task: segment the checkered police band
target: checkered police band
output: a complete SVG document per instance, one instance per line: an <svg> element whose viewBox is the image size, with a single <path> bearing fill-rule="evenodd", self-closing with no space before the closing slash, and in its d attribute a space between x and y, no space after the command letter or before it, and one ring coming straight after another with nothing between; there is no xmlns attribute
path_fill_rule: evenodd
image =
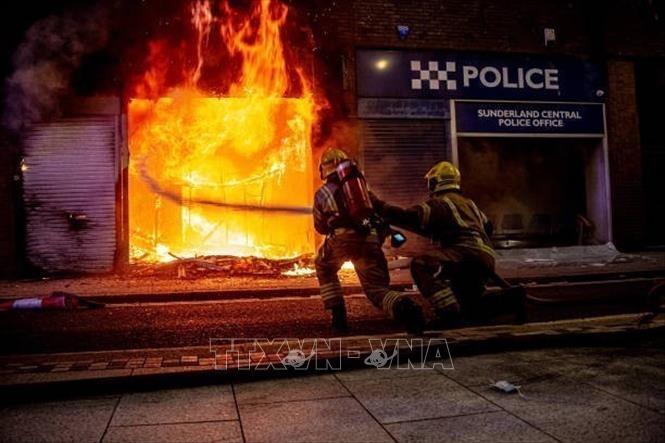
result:
<svg viewBox="0 0 665 443"><path fill-rule="evenodd" d="M439 61L429 61L424 69L420 60L413 60L410 62L411 70L415 73L417 78L411 79L411 88L415 90L427 89L434 90L440 90L444 85L447 90L457 90L457 83L455 79L449 79L449 75L456 73L456 62L445 62L445 69L439 69Z"/></svg>

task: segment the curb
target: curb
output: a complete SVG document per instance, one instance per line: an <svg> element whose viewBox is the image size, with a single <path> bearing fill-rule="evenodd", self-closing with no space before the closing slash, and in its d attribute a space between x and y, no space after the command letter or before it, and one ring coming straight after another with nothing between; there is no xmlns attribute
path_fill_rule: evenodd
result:
<svg viewBox="0 0 665 443"><path fill-rule="evenodd" d="M166 383L184 384L217 382L229 378L257 378L296 375L314 372L317 368L284 367L285 352L283 342L264 342L259 342L261 351L255 354L256 342L235 345L231 359L224 345L199 347L59 354L25 355L0 358L0 392L2 398L19 398L29 395L40 395L50 392L66 392L73 389L100 390L137 388L141 389ZM316 365L320 370L319 361L329 371L372 367L367 361L376 351L376 344L381 343L388 354L393 352L412 361L428 360L429 350L440 350L454 357L522 349L571 345L575 346L617 342L662 334L665 329L665 316L660 316L645 324L641 324L642 314L625 314L613 316L515 325L488 326L444 331L430 331L425 337L410 337L403 335L341 337L339 351L327 349L320 351L316 347Z"/></svg>
<svg viewBox="0 0 665 443"><path fill-rule="evenodd" d="M318 286L303 288L245 289L214 291L130 294L94 296L85 296L80 298L94 302L108 304L194 302L229 301L234 300L261 300L275 298L298 297L314 297L320 294ZM596 300L607 298L607 289L610 284L613 291L612 298L618 298L630 291L634 297L636 291L646 293L653 285L665 277L661 276L617 279L574 281L557 281L526 284L529 294L546 303L564 301L568 302ZM362 287L359 285L343 286L343 295L350 295L362 293ZM391 289L399 291L407 291L412 290L414 284L409 283L391 284ZM579 290L584 293L582 297L566 295L561 296L560 290L564 288L567 292ZM491 295L500 291L499 287L488 287L487 294ZM511 284L520 283L511 280Z"/></svg>
<svg viewBox="0 0 665 443"><path fill-rule="evenodd" d="M240 289L233 289L213 291L172 292L156 293L147 293L108 295L91 295L81 297L88 300L108 304L133 303L145 303L194 302L228 300L240 300L263 299L290 297L310 297L319 295L319 287L284 288ZM343 287L344 296L362 292L361 285L348 285ZM413 286L409 283L391 285L392 289L403 291Z"/></svg>

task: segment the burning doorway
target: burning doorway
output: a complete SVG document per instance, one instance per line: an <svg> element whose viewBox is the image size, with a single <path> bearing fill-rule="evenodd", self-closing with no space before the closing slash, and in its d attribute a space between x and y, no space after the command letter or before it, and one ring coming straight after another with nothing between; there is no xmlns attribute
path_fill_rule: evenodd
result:
<svg viewBox="0 0 665 443"><path fill-rule="evenodd" d="M197 255L233 255L283 258L313 252L314 236L310 217L302 214L279 213L233 207L245 205L256 208L282 206L305 207L312 202L312 159L309 140L311 121L303 108L308 105L297 99L274 99L255 107L252 99L236 98L161 98L156 102L133 100L129 107L130 154L129 199L129 221L131 254L133 259L166 260Z"/></svg>
<svg viewBox="0 0 665 443"><path fill-rule="evenodd" d="M192 10L192 20L198 35L198 63L186 80L158 97L138 97L130 100L128 111L129 152L128 201L130 261L163 261L203 255L229 255L280 258L292 257L313 252L315 237L311 218L305 209L311 205L313 190L312 153L310 139L315 113L313 96L301 70L288 68L280 32L289 10L281 3L262 0L241 22L226 4L222 4L223 17L214 16L209 2L196 3ZM204 47L214 29L218 29L224 51L241 67L236 79L223 94L210 95L197 86L204 67ZM144 93L159 75L158 64L146 74ZM293 82L299 84L294 94Z"/></svg>

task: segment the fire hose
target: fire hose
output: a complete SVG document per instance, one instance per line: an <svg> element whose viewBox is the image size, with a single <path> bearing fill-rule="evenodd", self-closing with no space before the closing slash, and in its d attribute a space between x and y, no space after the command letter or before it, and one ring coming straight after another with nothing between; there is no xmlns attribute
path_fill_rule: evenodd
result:
<svg viewBox="0 0 665 443"><path fill-rule="evenodd" d="M308 207L279 205L268 205L270 206L238 203L232 203L215 200L200 198L192 198L188 201L194 204L205 205L238 210L278 212L297 214L312 214L312 208ZM151 191L165 198L178 204L182 203L181 197L176 193L163 188L154 178L150 176L144 161L140 161L140 174L145 183L150 187Z"/></svg>

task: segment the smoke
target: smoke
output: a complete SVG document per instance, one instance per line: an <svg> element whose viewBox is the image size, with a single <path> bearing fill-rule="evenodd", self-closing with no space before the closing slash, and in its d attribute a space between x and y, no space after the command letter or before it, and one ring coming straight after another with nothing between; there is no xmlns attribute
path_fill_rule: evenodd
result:
<svg viewBox="0 0 665 443"><path fill-rule="evenodd" d="M51 116L59 112L59 103L69 90L71 76L80 64L83 57L104 47L109 35L107 2L100 2L93 7L50 16L35 22L27 31L24 39L17 49L12 59L14 71L5 81L5 105L2 119L5 126L13 131L19 131L31 123Z"/></svg>
<svg viewBox="0 0 665 443"><path fill-rule="evenodd" d="M337 121L325 122L319 126L328 126L325 134L319 134L318 140L314 140L315 158L318 158L327 148L336 148L341 149L354 158L358 158L359 152L358 126L356 122L348 120L335 120Z"/></svg>

